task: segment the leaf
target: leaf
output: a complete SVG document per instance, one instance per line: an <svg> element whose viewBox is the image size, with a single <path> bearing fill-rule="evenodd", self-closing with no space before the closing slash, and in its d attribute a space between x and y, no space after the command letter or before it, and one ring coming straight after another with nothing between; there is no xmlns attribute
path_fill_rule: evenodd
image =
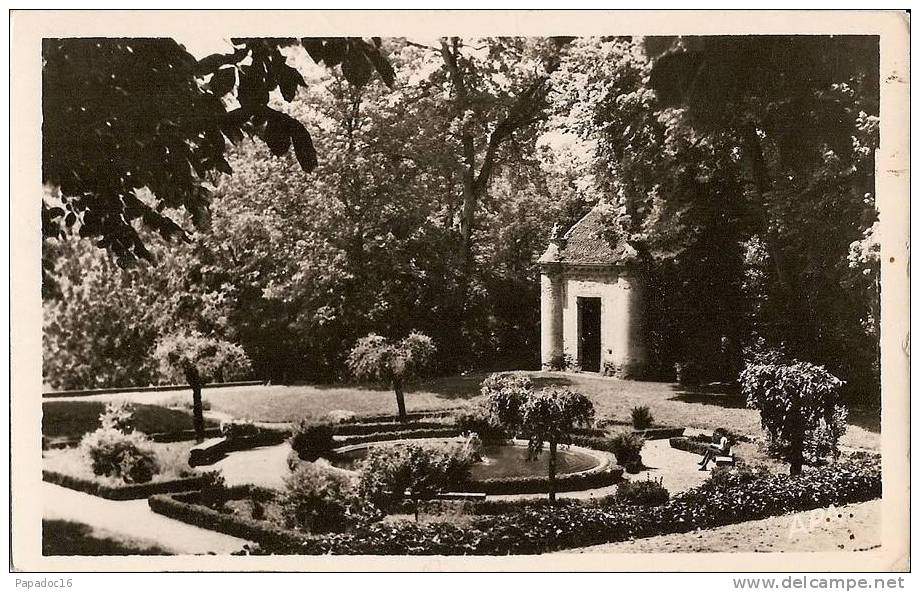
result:
<svg viewBox="0 0 920 592"><path fill-rule="evenodd" d="M395 81L395 72L392 66L389 62L380 52L375 50L367 53L368 58L371 62L383 81L387 86L392 88Z"/></svg>
<svg viewBox="0 0 920 592"><path fill-rule="evenodd" d="M277 72L279 85L283 98L290 103L295 97L297 92L298 86L302 86L306 87L306 83L298 70L286 64L281 64Z"/></svg>
<svg viewBox="0 0 920 592"><path fill-rule="evenodd" d="M228 139L235 144L241 142L243 139L242 127L248 119L248 115L241 107L226 113L221 119L220 124L221 130Z"/></svg>
<svg viewBox="0 0 920 592"><path fill-rule="evenodd" d="M363 51L359 47L352 45L349 50L342 65L342 72L348 82L355 86L359 87L365 85L371 78L373 71L369 62Z"/></svg>
<svg viewBox="0 0 920 592"><path fill-rule="evenodd" d="M287 116L271 109L267 117L268 120L266 128L262 136L273 155L278 156L284 155L289 149L291 142L291 127L289 123L292 120Z"/></svg>
<svg viewBox="0 0 920 592"><path fill-rule="evenodd" d="M295 154L302 168L308 173L313 171L318 164L317 154L310 135L306 128L300 122L294 121L291 131L291 137Z"/></svg>
<svg viewBox="0 0 920 592"><path fill-rule="evenodd" d="M212 93L217 96L221 97L232 91L236 83L236 68L232 67L228 67L219 69L215 72L208 85Z"/></svg>
<svg viewBox="0 0 920 592"><path fill-rule="evenodd" d="M207 56L198 61L196 69L198 73L204 75L212 72L222 66L232 63L236 58L236 54L224 54L216 53Z"/></svg>
<svg viewBox="0 0 920 592"><path fill-rule="evenodd" d="M241 73L240 80L237 96L239 102L243 107L254 108L265 106L268 102L269 98L269 90L266 86L264 78L259 71L253 68L248 68Z"/></svg>

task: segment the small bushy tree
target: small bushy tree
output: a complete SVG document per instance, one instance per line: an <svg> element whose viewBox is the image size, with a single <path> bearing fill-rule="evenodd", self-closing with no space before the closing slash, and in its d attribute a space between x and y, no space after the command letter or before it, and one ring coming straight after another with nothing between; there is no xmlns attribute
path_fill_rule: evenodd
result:
<svg viewBox="0 0 920 592"><path fill-rule="evenodd" d="M749 362L739 377L749 407L760 411L762 427L768 432L771 449L790 464L790 474L799 474L805 461L816 462L806 456L808 452L838 456L837 442L845 430L845 411L839 404L839 390L844 383L821 366L796 360L786 364L771 359L768 363Z"/></svg>
<svg viewBox="0 0 920 592"><path fill-rule="evenodd" d="M406 421L407 417L403 388L406 382L423 371L435 351L435 347L431 338L418 332L411 332L409 336L397 342L391 341L380 335L370 334L358 340L347 359L347 367L358 380L369 380L389 384L395 393L400 421Z"/></svg>
<svg viewBox="0 0 920 592"><path fill-rule="evenodd" d="M155 356L160 365L160 369L163 374L176 380L185 380L193 390L193 413L196 438L200 443L204 438L204 421L201 389L207 381L215 380L221 382L245 377L251 370L250 361L244 350L240 346L216 337L203 335L197 332L182 332L169 335L159 341L155 350Z"/></svg>
<svg viewBox="0 0 920 592"><path fill-rule="evenodd" d="M566 388L549 387L535 393L531 380L524 376L510 374L489 376L483 384L483 394L488 397L488 405L500 423L528 439L529 456L532 460L537 458L545 444L549 443L548 475L550 483L549 500L553 504L556 499L556 477L557 449L559 444L570 444L572 434L577 427L589 424L594 418L593 404L587 396Z"/></svg>

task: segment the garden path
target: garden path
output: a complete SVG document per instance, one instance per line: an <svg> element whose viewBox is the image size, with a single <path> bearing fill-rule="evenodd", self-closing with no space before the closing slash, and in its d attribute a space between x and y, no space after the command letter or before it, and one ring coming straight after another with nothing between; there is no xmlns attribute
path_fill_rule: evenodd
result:
<svg viewBox="0 0 920 592"><path fill-rule="evenodd" d="M247 484L253 484L265 487L276 488L283 487L283 478L290 473L287 463L287 458L292 449L287 443L277 445L260 447L248 450L232 452L213 465L201 468L211 470L220 470L228 486Z"/></svg>
<svg viewBox="0 0 920 592"><path fill-rule="evenodd" d="M881 499L868 502L848 505L837 508L820 509L795 513L711 529L678 534L671 534L563 551L569 553L615 553L772 552L862 551L874 549L881 545L880 521L881 517Z"/></svg>
<svg viewBox="0 0 920 592"><path fill-rule="evenodd" d="M227 554L240 550L248 541L191 525L154 513L149 507L146 499L122 501L109 500L48 483L42 482L43 515L44 519L60 519L76 521L134 538L149 541L178 554Z"/></svg>

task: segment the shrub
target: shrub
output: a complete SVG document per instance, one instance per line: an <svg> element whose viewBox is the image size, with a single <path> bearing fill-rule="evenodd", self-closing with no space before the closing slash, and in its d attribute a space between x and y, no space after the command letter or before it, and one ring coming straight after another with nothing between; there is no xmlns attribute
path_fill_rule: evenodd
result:
<svg viewBox="0 0 920 592"><path fill-rule="evenodd" d="M461 445L448 445L433 447L409 444L402 446L380 446L371 448L367 456L360 465L357 492L360 497L383 511L389 511L405 499L407 492L413 497L426 498L453 487L457 487L468 479L470 466L474 460L471 449Z"/></svg>
<svg viewBox="0 0 920 592"><path fill-rule="evenodd" d="M122 400L123 401L114 401L107 404L103 412L99 417L100 423L100 428L108 430L114 430L126 433L134 432L134 407L130 402Z"/></svg>
<svg viewBox="0 0 920 592"><path fill-rule="evenodd" d="M768 479L774 475L765 467L757 465L748 465L741 463L734 466L716 467L712 470L707 480L709 486L717 488L740 487L759 480Z"/></svg>
<svg viewBox="0 0 920 592"><path fill-rule="evenodd" d="M630 504L649 506L657 506L668 502L669 496L669 492L663 487L661 477L657 480L648 479L640 481L624 481L617 486L616 499L618 502Z"/></svg>
<svg viewBox="0 0 920 592"><path fill-rule="evenodd" d="M623 466L626 471L632 473L638 472L643 468L641 453L645 440L642 436L626 430L613 434L609 439L609 449L614 455L619 465Z"/></svg>
<svg viewBox="0 0 920 592"><path fill-rule="evenodd" d="M333 438L334 428L329 422L305 418L294 424L290 441L291 448L296 451L301 459L312 461L330 451L335 445Z"/></svg>
<svg viewBox="0 0 920 592"><path fill-rule="evenodd" d="M486 407L480 405L458 411L455 415L455 422L457 426L463 433L472 434L477 434L482 441L489 442L495 442L507 440L510 437L506 430L501 427Z"/></svg>
<svg viewBox="0 0 920 592"><path fill-rule="evenodd" d="M220 426L220 432L222 436L232 440L240 438L257 436L260 432L259 428L253 422L246 420L233 420L222 422Z"/></svg>
<svg viewBox="0 0 920 592"><path fill-rule="evenodd" d="M354 484L350 478L342 472L331 469L319 467L311 463L301 463L285 480L285 488L279 497L280 508L287 526L301 529L315 533L341 531L360 523L379 517L374 510L355 495Z"/></svg>
<svg viewBox="0 0 920 592"><path fill-rule="evenodd" d="M503 426L515 426L520 424L520 407L525 399L533 390L533 384L529 376L511 373L492 373L481 384L481 393L486 399L486 411Z"/></svg>
<svg viewBox="0 0 920 592"><path fill-rule="evenodd" d="M101 428L84 436L80 444L81 451L88 462L95 475L118 478L129 484L149 482L159 471L157 457L146 436L138 432L126 433L110 428Z"/></svg>
<svg viewBox="0 0 920 592"><path fill-rule="evenodd" d="M576 367L575 361L571 355L566 353L553 356L550 361L547 369L551 371L567 371Z"/></svg>
<svg viewBox="0 0 920 592"><path fill-rule="evenodd" d="M767 431L771 449L775 454L790 464L790 473L800 473L805 462L815 462L815 458L808 458L809 454L837 455L837 443L845 428L845 411L838 405L839 390L844 383L821 366L795 360L787 364L773 362L765 363L755 360L748 363L740 376L742 391L746 397L748 407L759 410L762 427Z"/></svg>
<svg viewBox="0 0 920 592"><path fill-rule="evenodd" d="M645 429L651 427L653 424L654 418L648 406L635 406L631 412L631 420L632 424L635 429Z"/></svg>

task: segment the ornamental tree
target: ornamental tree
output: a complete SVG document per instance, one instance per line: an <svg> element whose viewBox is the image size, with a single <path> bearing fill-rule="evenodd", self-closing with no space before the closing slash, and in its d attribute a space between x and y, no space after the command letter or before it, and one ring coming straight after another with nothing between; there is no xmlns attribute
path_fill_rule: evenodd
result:
<svg viewBox="0 0 920 592"><path fill-rule="evenodd" d="M204 424L202 398L202 388L207 381L221 382L245 377L251 370L250 360L243 349L238 345L213 336L207 336L197 332L177 332L169 335L159 341L155 350L155 358L159 361L161 372L166 376L179 380L184 379L192 389L194 425L197 442L204 440Z"/></svg>
<svg viewBox="0 0 920 592"><path fill-rule="evenodd" d="M550 483L549 499L552 504L556 501L556 477L557 449L559 444L570 444L572 434L577 427L588 425L594 418L593 404L587 396L563 387L549 387L535 393L531 381L526 377L514 375L491 375L483 384L483 392L488 398L488 405L501 424L517 431L518 435L528 439L528 457L534 461L543 449L545 443L549 443L548 475Z"/></svg>
<svg viewBox="0 0 920 592"><path fill-rule="evenodd" d="M760 410L762 426L769 435L771 449L790 464L790 475L800 474L809 451L822 456L830 451L835 458L838 454L837 444L845 429L846 410L838 404L840 388L844 383L821 366L795 360L788 364L776 362L747 364L739 377L748 407Z"/></svg>
<svg viewBox="0 0 920 592"><path fill-rule="evenodd" d="M372 333L360 339L349 354L346 363L352 374L359 380L369 380L389 384L395 393L400 422L407 420L403 388L407 381L423 372L435 349L432 338L417 332L413 332L399 342L391 341L384 337Z"/></svg>

